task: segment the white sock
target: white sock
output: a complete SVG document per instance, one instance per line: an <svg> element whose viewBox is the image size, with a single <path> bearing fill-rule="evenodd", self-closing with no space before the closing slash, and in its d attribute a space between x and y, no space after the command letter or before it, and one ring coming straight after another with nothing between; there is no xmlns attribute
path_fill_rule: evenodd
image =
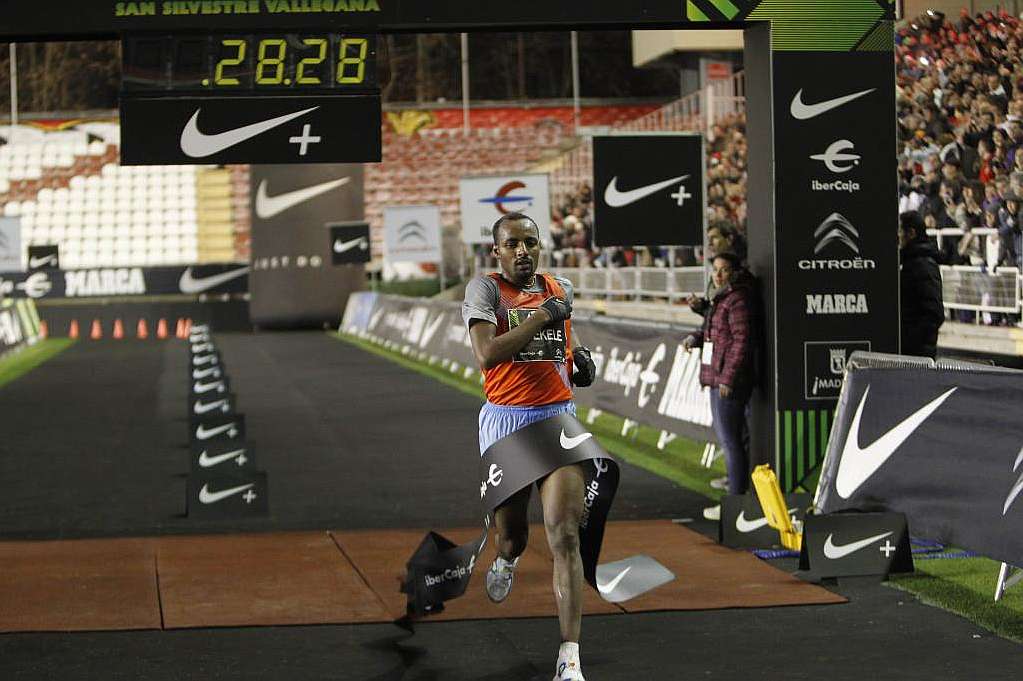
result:
<svg viewBox="0 0 1023 681"><path fill-rule="evenodd" d="M520 557L516 557L514 560L510 561L505 560L502 556L498 556L495 562L495 567L499 570L514 570Z"/></svg>
<svg viewBox="0 0 1023 681"><path fill-rule="evenodd" d="M578 662L579 656L579 646L578 642L563 642L560 647L559 652L559 661L574 661Z"/></svg>

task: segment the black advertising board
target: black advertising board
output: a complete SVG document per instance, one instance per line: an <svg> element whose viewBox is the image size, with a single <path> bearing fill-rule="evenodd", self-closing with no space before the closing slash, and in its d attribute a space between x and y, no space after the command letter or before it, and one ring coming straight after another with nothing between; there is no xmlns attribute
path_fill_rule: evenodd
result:
<svg viewBox="0 0 1023 681"><path fill-rule="evenodd" d="M839 513L822 515L808 514L805 519L803 541L800 554L800 569L809 571L811 579L848 576L886 576L890 573L914 572L906 515L899 513Z"/></svg>
<svg viewBox="0 0 1023 681"><path fill-rule="evenodd" d="M913 535L972 550L993 559L1019 564L1023 555L1023 419L1023 384L1020 373L994 370L970 371L923 369L851 369L847 372L815 500L818 509L827 514L848 510L901 512L906 515Z"/></svg>
<svg viewBox="0 0 1023 681"><path fill-rule="evenodd" d="M703 136L699 135L660 133L661 134L600 136L593 137L594 207L594 243L599 246L669 245L703 245L705 205Z"/></svg>
<svg viewBox="0 0 1023 681"><path fill-rule="evenodd" d="M719 540L723 545L733 548L769 548L780 543L779 531L769 525L758 498L755 494L729 495L722 496L719 528ZM792 493L784 495L788 514L801 522L810 504L810 495L803 493Z"/></svg>
<svg viewBox="0 0 1023 681"><path fill-rule="evenodd" d="M370 231L369 224L364 222L328 224L328 226L333 265L367 263L371 260L370 247Z"/></svg>
<svg viewBox="0 0 1023 681"><path fill-rule="evenodd" d="M776 324L777 375L801 378L777 382L779 410L823 409L837 397L840 380L837 364L843 355L859 349L887 352L897 351L899 322L898 297L897 190L891 161L896 147L894 127L873 125L878 116L895 111L894 78L890 52L810 53L781 51L773 53L775 92L783 95L774 99L777 198L776 211L776 318L786 322Z"/></svg>
<svg viewBox="0 0 1023 681"><path fill-rule="evenodd" d="M266 515L269 511L267 473L260 471L241 470L228 473L212 470L195 472L188 477L187 492L187 513L190 518L216 518Z"/></svg>
<svg viewBox="0 0 1023 681"><path fill-rule="evenodd" d="M363 216L363 168L359 165L320 165L255 165L251 167L252 223L252 261L250 314L254 324L269 327L319 326L326 322L334 323L339 319L349 292L365 288L364 267L333 267L334 253L324 225L332 222L361 220Z"/></svg>
<svg viewBox="0 0 1023 681"><path fill-rule="evenodd" d="M48 269L60 269L59 258L59 245L55 244L47 245L33 245L28 247L28 270L32 271Z"/></svg>
<svg viewBox="0 0 1023 681"><path fill-rule="evenodd" d="M36 298L101 298L128 296L224 294L243 293L248 290L249 266L238 264L211 264L191 266L95 268L71 270L53 270L48 268L31 272L0 272L0 296Z"/></svg>
<svg viewBox="0 0 1023 681"><path fill-rule="evenodd" d="M309 96L133 96L122 96L120 110L121 132L121 164L128 165L213 163L253 163L266 164L297 163L369 162L381 160L381 105L378 93Z"/></svg>

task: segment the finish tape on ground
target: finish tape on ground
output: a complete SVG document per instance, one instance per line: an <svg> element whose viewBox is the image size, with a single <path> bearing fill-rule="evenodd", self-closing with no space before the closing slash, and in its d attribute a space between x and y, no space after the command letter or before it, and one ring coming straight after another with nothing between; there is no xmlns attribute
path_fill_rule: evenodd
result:
<svg viewBox="0 0 1023 681"><path fill-rule="evenodd" d="M632 598L675 578L672 573L648 556L636 556L614 563L610 577L598 580L598 568L612 567L597 565L608 515L619 483L619 466L576 418L568 414L559 414L514 432L491 445L480 459L480 498L485 513L483 533L478 540L458 546L435 532L428 533L407 563L406 577L400 590L408 596L406 621L442 611L444 602L462 595L466 589L477 560L485 545L490 525L490 517L497 507L516 493L564 466L581 463L585 476L584 506L580 524L580 551L586 581L610 602L620 602Z"/></svg>

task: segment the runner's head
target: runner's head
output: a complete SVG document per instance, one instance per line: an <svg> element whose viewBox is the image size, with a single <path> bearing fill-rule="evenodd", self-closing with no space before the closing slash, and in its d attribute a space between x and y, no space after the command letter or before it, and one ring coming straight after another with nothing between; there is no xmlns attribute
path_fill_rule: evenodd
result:
<svg viewBox="0 0 1023 681"><path fill-rule="evenodd" d="M506 279L519 286L526 286L533 280L538 264L541 245L539 228L533 219L521 213L509 213L496 221L493 227L493 252L499 263L503 274Z"/></svg>

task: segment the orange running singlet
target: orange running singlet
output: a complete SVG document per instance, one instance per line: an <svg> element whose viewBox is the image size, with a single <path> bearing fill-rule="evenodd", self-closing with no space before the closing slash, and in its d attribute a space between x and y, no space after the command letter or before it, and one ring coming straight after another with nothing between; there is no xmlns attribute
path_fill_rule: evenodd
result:
<svg viewBox="0 0 1023 681"><path fill-rule="evenodd" d="M532 340L511 359L483 372L485 393L490 403L509 406L535 406L570 400L573 396L569 377L572 370L571 343L571 320L543 328ZM544 285L545 293L526 292L507 282L500 274L491 272L490 276L498 285L499 299L496 311L498 335L504 334L522 322L550 296L565 297L565 292L553 277L543 274L537 275Z"/></svg>

